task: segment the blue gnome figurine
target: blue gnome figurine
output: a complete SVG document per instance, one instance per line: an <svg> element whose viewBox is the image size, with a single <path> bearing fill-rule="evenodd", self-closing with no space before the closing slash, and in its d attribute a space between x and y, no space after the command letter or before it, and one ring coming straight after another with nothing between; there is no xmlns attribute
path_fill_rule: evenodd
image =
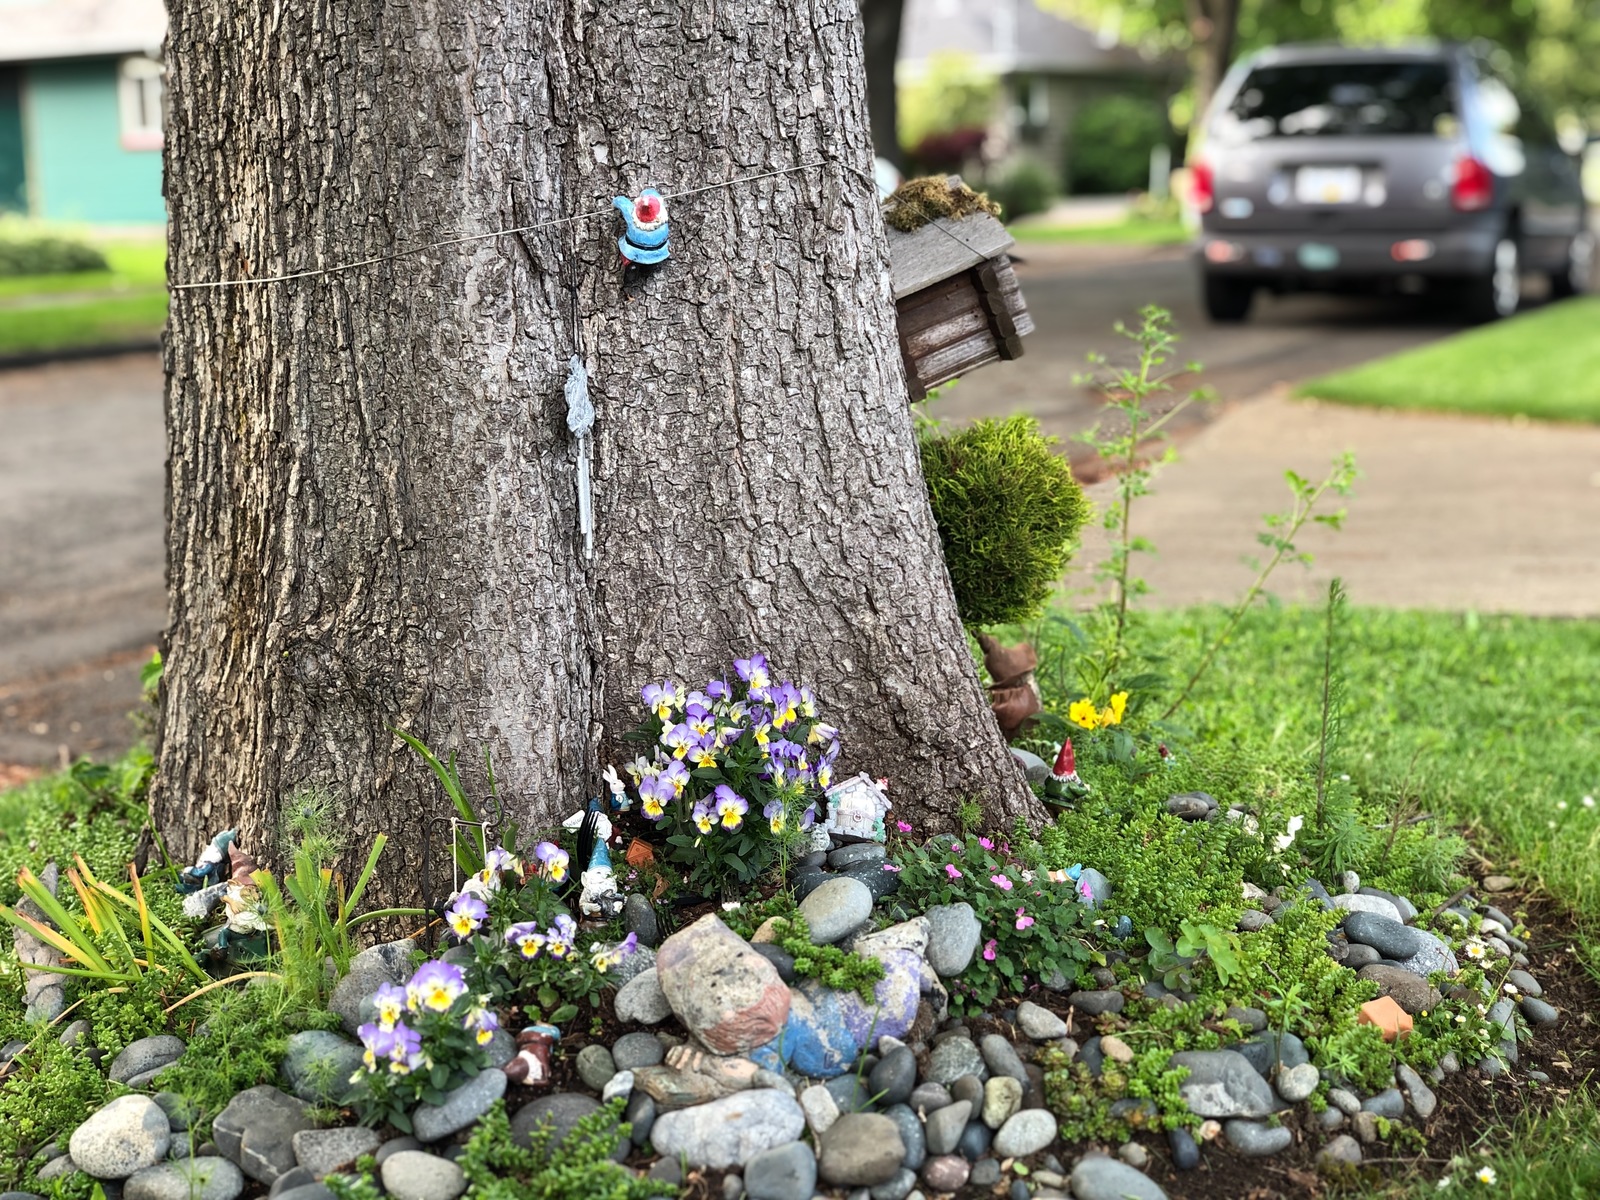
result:
<svg viewBox="0 0 1600 1200"><path fill-rule="evenodd" d="M614 198L613 205L622 212L627 228L618 245L623 256L631 263L644 266L652 266L666 261L669 256L669 220L664 198L655 188L645 188L635 200L621 195Z"/></svg>

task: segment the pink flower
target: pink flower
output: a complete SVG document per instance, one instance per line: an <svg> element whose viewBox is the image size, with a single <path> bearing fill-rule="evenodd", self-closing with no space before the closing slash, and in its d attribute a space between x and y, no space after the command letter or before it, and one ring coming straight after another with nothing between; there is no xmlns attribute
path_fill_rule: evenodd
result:
<svg viewBox="0 0 1600 1200"><path fill-rule="evenodd" d="M996 940L991 938L985 945L983 951L983 958L987 961L994 961L996 954L996 948L997 944Z"/></svg>
<svg viewBox="0 0 1600 1200"><path fill-rule="evenodd" d="M903 834L909 834L913 832L913 826L906 822L897 819L896 826L899 832Z"/></svg>
<svg viewBox="0 0 1600 1200"><path fill-rule="evenodd" d="M1000 845L1001 854L1009 854L1009 846L1008 842L1002 841Z"/></svg>
<svg viewBox="0 0 1600 1200"><path fill-rule="evenodd" d="M1085 879L1080 879L1077 885L1077 889L1079 893L1085 900L1092 901L1093 897L1092 888L1089 880Z"/></svg>
<svg viewBox="0 0 1600 1200"><path fill-rule="evenodd" d="M1016 911L1016 919L1015 926L1018 931L1024 930L1034 924L1034 919L1030 916L1025 915L1025 908L1019 907Z"/></svg>
<svg viewBox="0 0 1600 1200"><path fill-rule="evenodd" d="M1010 891L1013 886L1012 881L1004 874L996 874L991 877L991 882L997 887L1004 891Z"/></svg>
<svg viewBox="0 0 1600 1200"><path fill-rule="evenodd" d="M994 843L986 837L981 837L978 839L980 844L986 851L993 851L994 847Z"/></svg>
<svg viewBox="0 0 1600 1200"><path fill-rule="evenodd" d="M902 869L899 865L888 863L882 864L882 869L889 872L898 873L902 871Z"/></svg>
<svg viewBox="0 0 1600 1200"><path fill-rule="evenodd" d="M954 879L962 877L962 872L953 864L946 864L945 870L949 878Z"/></svg>

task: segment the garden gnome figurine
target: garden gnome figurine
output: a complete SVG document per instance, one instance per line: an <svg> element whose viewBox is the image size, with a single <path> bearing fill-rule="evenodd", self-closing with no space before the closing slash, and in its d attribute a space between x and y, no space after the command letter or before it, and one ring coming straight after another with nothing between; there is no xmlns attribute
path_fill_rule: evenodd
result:
<svg viewBox="0 0 1600 1200"><path fill-rule="evenodd" d="M535 1024L524 1028L516 1037L517 1055L502 1069L510 1082L536 1088L549 1086L551 1082L550 1057L554 1042L560 1037L560 1031L551 1025Z"/></svg>
<svg viewBox="0 0 1600 1200"><path fill-rule="evenodd" d="M229 860L230 847L236 839L236 832L230 829L219 833L201 853L195 864L180 871L176 890L181 894L191 894L223 882L224 877L223 864Z"/></svg>
<svg viewBox="0 0 1600 1200"><path fill-rule="evenodd" d="M1081 780L1075 769L1075 758L1071 740L1066 738L1063 743L1050 776L1043 785L1046 799L1059 804L1079 799L1088 794L1089 786Z"/></svg>

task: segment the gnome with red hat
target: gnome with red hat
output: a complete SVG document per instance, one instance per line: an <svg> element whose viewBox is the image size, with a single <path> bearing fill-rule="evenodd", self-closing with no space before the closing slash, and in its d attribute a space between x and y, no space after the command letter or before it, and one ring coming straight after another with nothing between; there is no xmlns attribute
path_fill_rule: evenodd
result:
<svg viewBox="0 0 1600 1200"><path fill-rule="evenodd" d="M1044 798L1058 804L1063 804L1086 796L1091 789L1076 773L1074 750L1069 738L1063 742L1051 774L1044 784Z"/></svg>

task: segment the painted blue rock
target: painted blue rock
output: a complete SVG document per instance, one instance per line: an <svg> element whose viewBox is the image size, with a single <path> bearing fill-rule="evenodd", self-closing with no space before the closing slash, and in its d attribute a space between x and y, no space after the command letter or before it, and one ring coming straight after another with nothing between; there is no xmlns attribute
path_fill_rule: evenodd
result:
<svg viewBox="0 0 1600 1200"><path fill-rule="evenodd" d="M829 989L810 979L794 988L790 1016L782 1038L781 1052L794 1070L813 1078L830 1078L851 1069L864 1047L882 1036L901 1038L911 1029L930 972L921 956L907 949L884 949L875 954L885 965L885 977L874 988L874 1004L865 1003L856 992Z"/></svg>

